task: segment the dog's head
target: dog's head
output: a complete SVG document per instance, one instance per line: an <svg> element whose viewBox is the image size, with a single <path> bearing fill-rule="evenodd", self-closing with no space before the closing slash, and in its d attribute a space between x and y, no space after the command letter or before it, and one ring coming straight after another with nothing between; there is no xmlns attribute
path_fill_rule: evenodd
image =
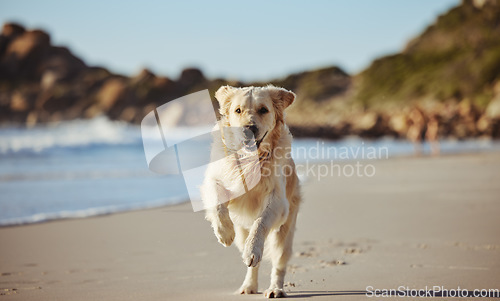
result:
<svg viewBox="0 0 500 301"><path fill-rule="evenodd" d="M275 128L283 123L284 110L293 103L295 96L293 92L269 85L265 87L249 87L239 88L228 86L223 86L219 88L215 95L220 105L220 114L223 115L225 126L236 127L240 127L244 129L248 139L254 138L258 149L262 142L266 140L270 141L277 138Z"/></svg>

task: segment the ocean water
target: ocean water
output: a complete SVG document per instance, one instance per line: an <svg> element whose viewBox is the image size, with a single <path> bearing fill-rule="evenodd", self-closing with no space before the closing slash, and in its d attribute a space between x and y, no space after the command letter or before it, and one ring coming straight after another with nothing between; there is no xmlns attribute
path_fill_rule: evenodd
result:
<svg viewBox="0 0 500 301"><path fill-rule="evenodd" d="M159 175L149 170L146 162L140 127L118 122L112 122L103 117L90 120L81 120L45 125L29 129L19 128L0 128L0 226L15 225L39 222L56 219L84 217L133 210L157 207L188 201L189 197L181 175ZM411 155L415 149L409 142L390 139L382 139L371 141L354 138L338 141L321 141L313 139L296 139L293 146L293 155L297 162L331 160L374 159L382 160L392 156ZM489 151L500 151L500 143L482 140L470 140L468 141L441 141L442 153ZM172 133L172 138L182 136L186 128ZM377 155L373 158L374 150Z"/></svg>

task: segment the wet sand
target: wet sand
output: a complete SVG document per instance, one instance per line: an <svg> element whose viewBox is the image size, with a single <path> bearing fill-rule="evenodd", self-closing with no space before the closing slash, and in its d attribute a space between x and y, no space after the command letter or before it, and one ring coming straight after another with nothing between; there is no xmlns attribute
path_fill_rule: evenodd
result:
<svg viewBox="0 0 500 301"><path fill-rule="evenodd" d="M500 153L486 153L427 158L399 158L369 162L377 169L374 177L326 177L319 180L311 178L303 186L304 201L298 218L294 252L285 281L289 297L316 300L366 300L366 289L396 289L400 286L421 289L442 286L447 289L500 289ZM225 248L218 243L202 213L193 213L188 203L175 206L92 218L58 221L34 225L0 228L0 300L238 300L263 299L263 295L239 296L232 295L244 279L245 268L235 247ZM264 262L260 271L259 291L266 289L269 281L270 265Z"/></svg>

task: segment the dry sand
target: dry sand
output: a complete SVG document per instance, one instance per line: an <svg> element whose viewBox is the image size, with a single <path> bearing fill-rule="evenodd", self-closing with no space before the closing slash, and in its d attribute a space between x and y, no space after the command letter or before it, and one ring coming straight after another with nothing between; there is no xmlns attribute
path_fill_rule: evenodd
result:
<svg viewBox="0 0 500 301"><path fill-rule="evenodd" d="M294 251L286 281L290 297L318 300L364 300L367 286L382 289L396 288L401 285L416 288L438 285L450 289L463 288L471 290L500 288L500 153L489 153L426 158L400 158L373 162L377 174L371 178L330 177L319 180L311 179L304 185L304 202L298 220ZM225 248L218 244L202 213L193 213L189 203L176 206L84 219L59 221L27 226L0 228L0 300L238 300L263 299L263 295L237 296L232 294L244 279L245 268L235 247ZM261 267L259 292L267 288L270 270L269 263Z"/></svg>

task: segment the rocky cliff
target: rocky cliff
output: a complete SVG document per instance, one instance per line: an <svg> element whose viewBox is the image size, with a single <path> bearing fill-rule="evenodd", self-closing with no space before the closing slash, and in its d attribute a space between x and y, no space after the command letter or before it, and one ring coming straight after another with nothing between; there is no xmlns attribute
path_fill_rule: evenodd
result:
<svg viewBox="0 0 500 301"><path fill-rule="evenodd" d="M466 98L480 107L485 107L493 97L495 83L500 80L500 1L473 0L464 0L462 4L442 15L420 35L409 42L404 50L400 53L375 60L369 67L356 77L359 85L355 98L366 105L377 105L389 102L405 104L422 100L439 101L454 100L459 101Z"/></svg>
<svg viewBox="0 0 500 301"><path fill-rule="evenodd" d="M101 67L88 66L66 48L52 45L49 34L39 30L28 30L17 24L5 24L0 35L0 124L21 124L29 126L39 123L107 115L110 119L139 123L145 115L155 107L186 94L208 88L212 94L222 85L262 85L270 83L290 89L297 93L297 101L288 111L287 119L295 135L337 138L347 135L408 137L408 132L416 132L415 137L423 136L429 123L435 124L438 137L452 136L462 138L482 136L500 137L500 2L493 0L464 0L461 4L441 16L419 36L410 41L401 53L379 58L360 74L351 76L336 66L294 74L268 82L254 83L232 82L222 79L207 79L200 70L194 68L186 69L175 79L154 74L147 69L132 77L115 74Z"/></svg>

